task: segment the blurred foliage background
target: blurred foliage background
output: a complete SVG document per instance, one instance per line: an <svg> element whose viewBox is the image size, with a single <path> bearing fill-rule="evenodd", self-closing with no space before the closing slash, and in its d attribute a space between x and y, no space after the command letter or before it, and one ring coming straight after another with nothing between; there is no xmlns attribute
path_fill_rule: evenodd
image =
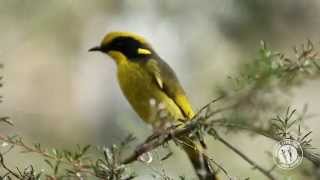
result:
<svg viewBox="0 0 320 180"><path fill-rule="evenodd" d="M260 40L265 40L272 48L290 54L292 46L303 43L308 38L319 44L320 12L320 2L293 0L288 1L266 0L205 0L201 1L179 0L148 1L144 0L94 0L90 1L78 0L0 0L0 62L5 65L1 73L4 77L4 87L0 90L5 99L1 107L1 113L12 118L16 128L10 129L0 126L0 131L8 133L17 132L31 142L39 142L49 147L71 148L75 144L111 145L131 133L142 139L152 131L138 118L122 95L116 81L116 71L114 62L109 58L101 54L91 54L86 51L93 46L99 44L103 36L110 31L131 31L145 36L159 53L176 72L195 108L198 109L215 97L216 87L228 81L228 77L237 73L239 65L249 62L256 56ZM253 179L263 179L259 172L253 171L247 163L218 143L211 140L209 144L209 153L233 175L242 178L249 176ZM266 166L273 165L272 161L265 152L273 149L274 141L258 138L252 138L244 134L227 137L231 142ZM320 89L320 81L312 81L287 93L293 97L287 102L299 110L308 103L309 113L313 114L318 112L320 97L318 93ZM164 166L168 173L174 175L190 175L190 167L183 152L176 150L174 156L165 162L165 165L155 163L154 166ZM307 121L307 126L312 127L314 146L320 145L319 122L315 118ZM11 164L23 165L30 162L30 158L11 153ZM148 173L153 169L140 167L140 178L149 179ZM294 176L294 172L283 172L284 176ZM38 163L39 168L45 168L44 164Z"/></svg>

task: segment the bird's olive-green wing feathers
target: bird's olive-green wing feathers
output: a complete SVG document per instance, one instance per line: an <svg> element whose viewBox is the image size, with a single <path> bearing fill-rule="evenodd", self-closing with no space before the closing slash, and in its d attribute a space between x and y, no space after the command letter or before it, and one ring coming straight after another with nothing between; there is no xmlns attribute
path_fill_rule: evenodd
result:
<svg viewBox="0 0 320 180"><path fill-rule="evenodd" d="M188 99L187 98L184 91L177 78L174 72L170 67L170 66L160 59L154 60L156 59L149 59L147 63L147 68L148 70L154 78L159 87L168 97L172 99L179 108L184 116L185 116L185 118L191 119L194 115L194 113Z"/></svg>

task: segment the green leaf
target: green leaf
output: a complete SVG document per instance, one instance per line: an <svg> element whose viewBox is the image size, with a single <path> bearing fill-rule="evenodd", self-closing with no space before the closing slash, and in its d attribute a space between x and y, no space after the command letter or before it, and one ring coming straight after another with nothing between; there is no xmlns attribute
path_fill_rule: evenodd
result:
<svg viewBox="0 0 320 180"><path fill-rule="evenodd" d="M81 154L84 155L91 147L91 145L88 145L86 146L82 149Z"/></svg>
<svg viewBox="0 0 320 180"><path fill-rule="evenodd" d="M61 162L62 161L57 161L57 162L54 169L54 175L57 175L58 173Z"/></svg>

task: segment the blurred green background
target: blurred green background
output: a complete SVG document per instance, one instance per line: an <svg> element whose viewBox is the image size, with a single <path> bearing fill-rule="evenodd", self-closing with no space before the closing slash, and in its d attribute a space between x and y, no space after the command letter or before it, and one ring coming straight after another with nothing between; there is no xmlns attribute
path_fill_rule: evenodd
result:
<svg viewBox="0 0 320 180"><path fill-rule="evenodd" d="M1 72L4 77L4 87L0 90L5 99L1 107L1 113L12 118L15 124L14 129L0 126L0 132L10 133L17 132L31 142L38 142L49 147L71 148L75 144L111 145L118 142L131 132L141 140L152 131L135 114L121 93L116 80L116 69L113 60L101 54L87 53L88 49L98 44L104 35L110 31L131 31L145 36L157 51L176 72L195 108L198 109L215 97L214 90L217 84L224 83L229 75L234 74L238 65L255 57L261 39L270 44L273 49L290 53L293 46L304 42L308 38L319 44L320 12L320 1L286 0L282 1L272 0L204 0L200 1L184 0L165 0L159 1L137 0L94 0L90 1L80 0L0 0L0 62L5 65ZM258 171L253 171L249 165L219 143L209 140L209 153L229 171L230 175L243 179L249 176L253 179L265 179ZM273 163L265 151L271 151L274 143L266 139L249 137L245 135L229 136L228 139L265 167L271 167ZM310 113L318 113L320 98L318 94L320 87L320 81L313 81L300 88L296 88L293 92L292 106L299 109L308 102ZM154 161L155 166L164 166L168 174L194 176L183 152L175 149L176 154L162 165ZM320 133L317 129L319 125L315 118L306 122L313 130L314 146L320 145ZM21 165L30 163L29 156L11 154L11 165ZM153 170L140 165L139 179L150 179L149 175ZM295 171L282 173L288 177L294 175ZM38 163L40 168L45 168L44 164Z"/></svg>

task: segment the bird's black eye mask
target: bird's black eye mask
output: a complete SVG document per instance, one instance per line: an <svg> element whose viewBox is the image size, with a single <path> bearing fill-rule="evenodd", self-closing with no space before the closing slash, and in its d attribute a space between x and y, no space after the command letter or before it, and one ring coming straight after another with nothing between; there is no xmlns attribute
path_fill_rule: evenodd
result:
<svg viewBox="0 0 320 180"><path fill-rule="evenodd" d="M118 37L113 40L105 46L103 46L101 47L102 51L106 52L114 50L114 51L118 51L125 55L129 60L133 60L134 61L148 59L147 57L149 57L152 55L152 51L147 45L143 44L137 40L130 37Z"/></svg>

